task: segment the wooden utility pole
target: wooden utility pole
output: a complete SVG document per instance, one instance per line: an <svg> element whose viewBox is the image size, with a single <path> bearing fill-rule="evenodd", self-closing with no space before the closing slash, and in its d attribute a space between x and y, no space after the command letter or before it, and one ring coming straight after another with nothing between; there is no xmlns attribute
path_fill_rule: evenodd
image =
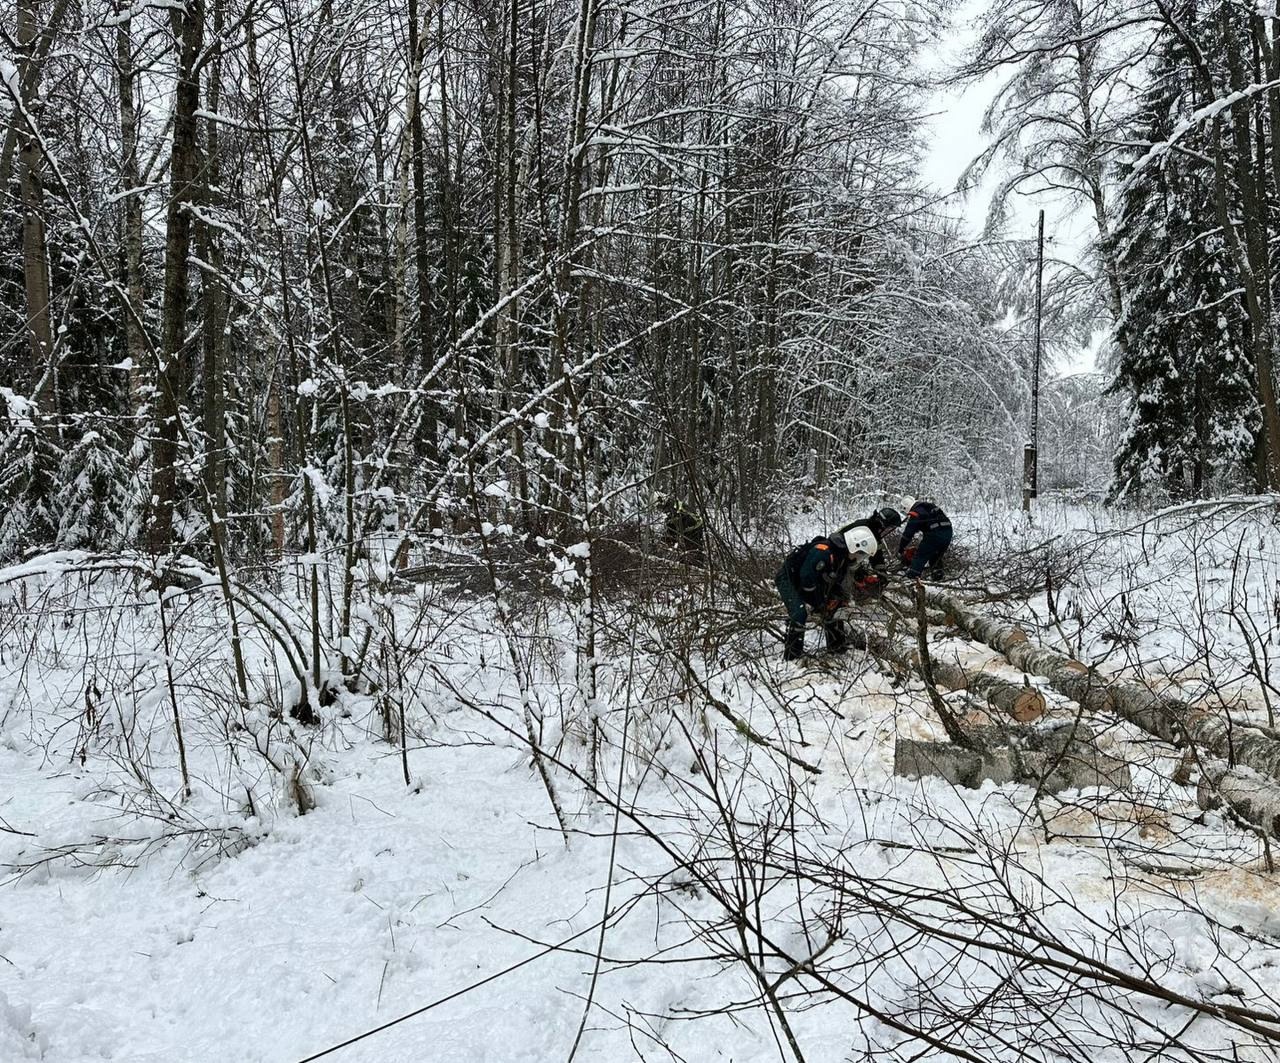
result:
<svg viewBox="0 0 1280 1063"><path fill-rule="evenodd" d="M1038 221L1038 237L1034 345L1031 404L1030 438L1024 449L1023 492L1023 511L1030 514L1031 500L1038 494L1038 413L1041 354L1042 291L1044 234L1044 210L1040 209Z"/></svg>

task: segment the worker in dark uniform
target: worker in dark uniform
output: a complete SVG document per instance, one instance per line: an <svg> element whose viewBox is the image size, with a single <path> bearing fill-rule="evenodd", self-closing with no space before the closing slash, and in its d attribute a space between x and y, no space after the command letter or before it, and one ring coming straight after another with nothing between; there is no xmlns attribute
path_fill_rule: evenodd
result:
<svg viewBox="0 0 1280 1063"><path fill-rule="evenodd" d="M908 574L914 578L921 578L927 566L933 579L943 579L943 556L952 542L953 532L951 523L945 512L935 504L926 500L919 500L912 506L899 543L899 557L908 568ZM913 541L919 534L920 542L913 545Z"/></svg>
<svg viewBox="0 0 1280 1063"><path fill-rule="evenodd" d="M843 623L834 617L835 612L848 602L850 593L846 586L846 578L853 568L861 573L877 547L874 536L863 527L818 538L791 551L775 578L775 584L788 614L784 659L793 660L804 656L804 628L810 612L821 617L828 650L837 654L846 648L847 638Z"/></svg>
<svg viewBox="0 0 1280 1063"><path fill-rule="evenodd" d="M681 501L665 496L661 502L661 507L665 515L664 528L667 540L683 555L701 561L705 555L705 540L703 520Z"/></svg>

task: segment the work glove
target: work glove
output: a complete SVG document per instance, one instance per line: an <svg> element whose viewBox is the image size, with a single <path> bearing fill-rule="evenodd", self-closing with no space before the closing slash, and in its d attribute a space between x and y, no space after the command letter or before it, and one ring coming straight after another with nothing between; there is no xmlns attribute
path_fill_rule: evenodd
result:
<svg viewBox="0 0 1280 1063"><path fill-rule="evenodd" d="M854 594L856 599L865 600L878 597L883 593L884 581L880 576L874 573L869 573L863 576L856 577L854 581Z"/></svg>

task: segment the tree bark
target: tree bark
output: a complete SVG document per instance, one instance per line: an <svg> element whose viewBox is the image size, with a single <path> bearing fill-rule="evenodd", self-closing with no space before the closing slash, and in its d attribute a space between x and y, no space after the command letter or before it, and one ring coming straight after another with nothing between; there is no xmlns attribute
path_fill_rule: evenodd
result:
<svg viewBox="0 0 1280 1063"><path fill-rule="evenodd" d="M33 36L24 42L21 22L26 8L33 25L36 0L23 0L18 6L19 26L17 30L18 51L15 56L19 72L19 94L25 105L34 95L42 68L70 5L70 0L56 0L48 21L38 39ZM24 119L17 109L10 107L3 146L0 150L0 188L7 187L11 178L14 158L24 127Z"/></svg>
<svg viewBox="0 0 1280 1063"><path fill-rule="evenodd" d="M1222 750L1220 730L1195 725L1208 717L1172 699L1159 697L1140 684L1105 681L1081 662L1036 646L1020 628L978 614L954 597L931 591L926 595L930 605L944 610L950 620L971 636L999 651L1015 666L1049 678L1051 687L1094 713L1115 713L1144 730L1171 743L1190 735L1194 749ZM1248 765L1198 756L1203 772L1196 801L1204 809L1215 809L1225 804L1240 818L1272 836L1280 837L1280 789L1272 780L1280 763L1280 742L1269 740L1274 749L1269 752L1253 740L1243 746L1250 760L1236 759ZM1273 765L1271 777L1261 777L1254 765ZM1228 751L1238 754L1242 749L1228 745ZM1205 746L1196 746L1196 738L1207 741Z"/></svg>
<svg viewBox="0 0 1280 1063"><path fill-rule="evenodd" d="M277 560L283 557L286 541L285 505L287 476L284 466L284 421L279 390L279 363L277 358L276 364L268 367L268 384L266 414L266 423L268 435L268 464L270 484L269 505L272 546L274 556Z"/></svg>
<svg viewBox="0 0 1280 1063"><path fill-rule="evenodd" d="M51 284L44 218L44 195L40 172L41 148L38 139L22 120L15 116L19 163L19 177L23 219L22 231L23 265L32 398L41 407L47 394L54 392L52 359L54 343L51 310ZM18 47L25 55L26 76L21 79L20 89L24 111L30 114L38 98L41 62L36 54L38 36L35 0L19 0L17 21ZM41 408L40 412L47 415L56 412Z"/></svg>
<svg viewBox="0 0 1280 1063"><path fill-rule="evenodd" d="M143 215L138 147L139 123L135 95L137 74L132 45L132 19L124 16L121 10L121 20L116 29L116 55L119 92L119 108L121 131L121 187L123 218L125 292L134 312L125 316L127 350L131 366L128 372L130 413L137 417L143 407L143 372L148 360L148 343L141 324L144 319L145 285L143 258Z"/></svg>
<svg viewBox="0 0 1280 1063"><path fill-rule="evenodd" d="M1204 810L1216 810L1226 805L1241 818L1273 837L1280 837L1280 788L1247 769L1231 768L1219 764L1205 767L1197 787L1197 804Z"/></svg>
<svg viewBox="0 0 1280 1063"><path fill-rule="evenodd" d="M1046 707L1045 698L1036 689L989 673L967 669L955 662L931 657L932 677L938 685L951 690L964 690L995 708L1005 717L1021 722L1033 721L1044 715ZM871 654L904 670L921 673L919 649L866 628L854 627L851 631L851 639Z"/></svg>
<svg viewBox="0 0 1280 1063"><path fill-rule="evenodd" d="M1252 283L1246 285L1247 302L1251 305L1250 320L1259 402L1262 410L1264 447L1260 448L1257 476L1259 490L1280 486L1280 413L1275 392L1274 357L1275 331L1272 315L1271 266L1265 195L1265 167L1256 164L1250 132L1253 101L1241 100L1230 108L1231 131L1234 144L1233 170L1238 194L1235 198L1243 229L1242 249ZM1243 91L1247 79L1238 42L1233 31L1231 9L1224 4L1220 16L1230 87L1233 93Z"/></svg>
<svg viewBox="0 0 1280 1063"><path fill-rule="evenodd" d="M222 285L223 255L219 236L212 226L202 223L198 227L200 257L213 269L204 271L202 280L203 398L203 417L207 451L204 471L205 485L213 510L219 519L225 517L227 508L226 417L225 383L227 347L225 329L228 306ZM218 121L211 118L207 123L207 164L203 190L204 205L210 209L216 208L221 202ZM220 102L221 60L216 56L211 64L207 92L210 112L217 114ZM214 0L213 27L215 38L221 36L223 19L223 0Z"/></svg>
<svg viewBox="0 0 1280 1063"><path fill-rule="evenodd" d="M155 555L169 550L173 537L173 515L177 491L178 424L182 358L185 346L185 330L190 297L188 262L192 240L192 220L188 205L198 198L197 112L200 92L198 62L203 43L204 15L203 0L189 0L183 12L171 11L171 26L179 47L178 71L170 168L170 193L166 219L166 239L162 341L156 365L156 435L153 451L152 488L153 509L147 545Z"/></svg>
<svg viewBox="0 0 1280 1063"><path fill-rule="evenodd" d="M420 101L421 81L425 43L422 39L417 0L408 0L408 41L410 49L410 98L409 119L414 217L414 256L417 284L419 358L424 366L429 365L440 349L433 336L429 294L431 281L427 247L426 199L424 163L425 140ZM424 397L423 435L429 459L434 461L437 456L438 416L435 399Z"/></svg>
<svg viewBox="0 0 1280 1063"><path fill-rule="evenodd" d="M1018 669L1047 678L1052 688L1092 712L1118 715L1136 727L1171 744L1184 744L1226 763L1205 765L1206 772L1227 772L1236 787L1247 786L1251 774L1237 771L1241 766L1264 778L1271 785L1280 780L1280 740L1262 728L1234 721L1228 712L1215 712L1206 706L1191 704L1169 695L1158 694L1140 682L1105 677L1073 658L1037 645L1020 628L980 615L952 596L930 590L927 595L929 604L946 612L950 620L972 637L999 651Z"/></svg>

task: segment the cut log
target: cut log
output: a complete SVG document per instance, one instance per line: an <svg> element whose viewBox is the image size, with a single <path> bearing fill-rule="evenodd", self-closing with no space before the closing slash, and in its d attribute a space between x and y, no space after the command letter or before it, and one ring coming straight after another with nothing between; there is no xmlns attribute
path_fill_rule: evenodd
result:
<svg viewBox="0 0 1280 1063"><path fill-rule="evenodd" d="M1280 789L1247 768L1230 768L1218 761L1212 765L1206 765L1197 788L1197 804L1202 809L1215 810L1227 805L1239 816L1270 835L1280 838Z"/></svg>
<svg viewBox="0 0 1280 1063"><path fill-rule="evenodd" d="M1040 719L1046 712L1046 703L1043 694L1027 683L1018 683L994 674L965 668L956 662L933 656L932 663L935 682L948 690L966 690L971 696L971 701L993 707L1005 717L1024 723ZM900 669L920 673L919 653L916 648L904 642L899 642L875 631L863 628L852 628L851 639L861 648Z"/></svg>
<svg viewBox="0 0 1280 1063"><path fill-rule="evenodd" d="M1015 780L1011 753L1007 747L990 750L972 750L946 742L924 741L899 738L895 744L894 775L910 778L940 777L953 785L977 789L987 780L998 786Z"/></svg>
<svg viewBox="0 0 1280 1063"><path fill-rule="evenodd" d="M1012 702L1009 711L1014 720L1020 723L1028 723L1042 718L1045 714L1047 706L1044 696L1036 689L1028 684L1024 684L1016 698Z"/></svg>
<svg viewBox="0 0 1280 1063"><path fill-rule="evenodd" d="M1039 646L1013 626L997 624L968 609L951 596L930 591L930 598L966 632L1004 655L1016 668L1048 679L1052 688L1092 711L1115 713L1147 732L1176 745L1186 742L1229 762L1244 765L1270 779L1280 781L1280 740L1259 727L1232 720L1227 713L1188 703L1171 695L1158 693L1138 681L1110 678L1068 656Z"/></svg>
<svg viewBox="0 0 1280 1063"><path fill-rule="evenodd" d="M938 776L955 785L976 788L989 781L996 785L1017 781L1048 793L1093 787L1124 789L1132 782L1127 763L1100 750L1093 730L1079 723L1066 723L1050 728L997 728L973 734L977 749L966 749L950 743L899 739L895 746L895 775L910 777Z"/></svg>
<svg viewBox="0 0 1280 1063"><path fill-rule="evenodd" d="M966 693L962 702L963 712L960 718L961 725L966 731L978 733L991 729L999 727L1004 720L1004 715L982 699Z"/></svg>

